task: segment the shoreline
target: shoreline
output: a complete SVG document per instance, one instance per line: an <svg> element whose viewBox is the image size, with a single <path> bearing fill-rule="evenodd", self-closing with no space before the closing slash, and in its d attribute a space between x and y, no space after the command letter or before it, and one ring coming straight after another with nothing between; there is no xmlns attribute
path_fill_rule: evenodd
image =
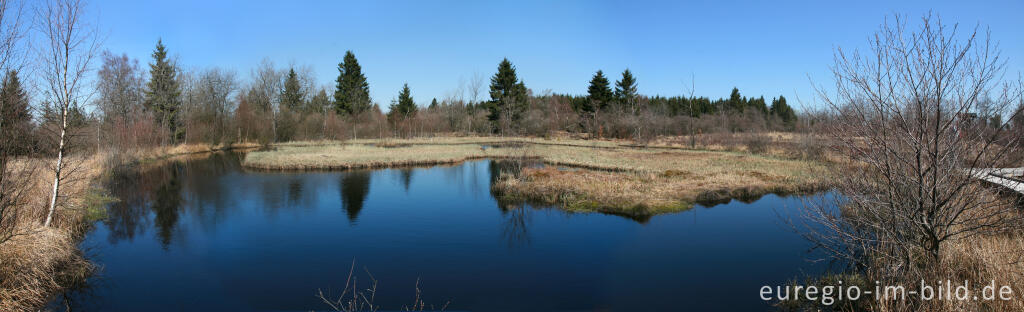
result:
<svg viewBox="0 0 1024 312"><path fill-rule="evenodd" d="M502 138L498 141L478 138L431 138L378 141L364 140L353 142L320 142L316 144L277 144L273 150L250 152L242 162L243 168L270 172L371 169L419 166L452 165L480 159L507 160L525 159L543 163L545 168L522 168L520 172L503 174L491 188L503 200L557 205L566 210L611 213L640 217L690 209L694 204L762 196L768 194L794 194L811 193L828 189L823 162L791 159L736 152L696 150L668 147L653 148L621 145L611 141L555 141L532 138ZM482 142L505 144L485 148Z"/></svg>

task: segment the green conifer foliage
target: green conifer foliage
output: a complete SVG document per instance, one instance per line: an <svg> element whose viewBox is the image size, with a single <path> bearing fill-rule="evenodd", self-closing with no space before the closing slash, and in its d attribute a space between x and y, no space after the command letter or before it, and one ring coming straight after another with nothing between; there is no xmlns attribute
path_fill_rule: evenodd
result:
<svg viewBox="0 0 1024 312"><path fill-rule="evenodd" d="M491 78L490 89L491 100L488 104L489 114L489 119L496 122L500 119L505 118L513 122L518 121L527 107L527 91L524 83L517 78L516 69L506 57L498 66L498 72Z"/></svg>
<svg viewBox="0 0 1024 312"><path fill-rule="evenodd" d="M598 70L593 77L588 88L588 96L591 103L592 109L594 108L602 110L606 109L613 99L613 94L610 88L608 79L604 76L602 71Z"/></svg>
<svg viewBox="0 0 1024 312"><path fill-rule="evenodd" d="M179 112L181 105L181 90L176 78L177 70L167 57L167 51L161 40L159 40L152 55L154 60L150 65L150 79L148 83L144 103L146 108L153 112L158 122L170 132L170 143L177 143L184 138L184 128L180 127Z"/></svg>
<svg viewBox="0 0 1024 312"><path fill-rule="evenodd" d="M363 74L360 66L352 51L347 51L342 62L338 65L339 75L336 81L336 90L334 96L336 111L341 114L357 115L370 109L371 103L369 96L369 87L366 78Z"/></svg>

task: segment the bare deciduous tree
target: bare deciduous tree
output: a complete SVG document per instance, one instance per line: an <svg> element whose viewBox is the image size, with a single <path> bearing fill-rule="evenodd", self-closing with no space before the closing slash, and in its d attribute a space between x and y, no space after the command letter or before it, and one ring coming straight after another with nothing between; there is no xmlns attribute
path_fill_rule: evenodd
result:
<svg viewBox="0 0 1024 312"><path fill-rule="evenodd" d="M1021 218L1011 202L994 194L973 177L980 169L1009 165L1004 161L1017 150L1017 142L1005 131L1008 126L1004 121L990 131L979 131L971 125L985 94L999 94L987 102L987 109L1003 113L1020 100L1020 84L1001 81L1005 64L986 32L961 33L956 25L948 28L939 18L929 14L922 18L918 29L909 31L902 17L887 21L871 39L869 54L836 50L833 70L835 89L828 92L819 87L818 93L836 117L829 133L844 153L854 161L835 175L840 198L825 204L809 204L805 209L809 221L807 236L837 256L863 267L883 265L889 277L921 276L921 270L940 261L944 244L954 240L1021 227Z"/></svg>
<svg viewBox="0 0 1024 312"><path fill-rule="evenodd" d="M249 91L255 96L253 101L257 110L268 115L273 137L271 142L276 142L278 137L278 106L280 102L280 91L282 88L284 73L276 68L274 64L265 58L252 73L252 84Z"/></svg>
<svg viewBox="0 0 1024 312"><path fill-rule="evenodd" d="M35 173L34 166L12 166L15 139L12 134L12 124L8 119L8 108L4 106L11 102L11 99L0 98L0 244L19 234L15 226L18 219L18 207L24 205L27 196L26 191L29 187L27 182ZM14 68L20 54L20 43L24 33L22 26L22 8L11 1L0 0L0 71L5 73Z"/></svg>
<svg viewBox="0 0 1024 312"><path fill-rule="evenodd" d="M138 66L138 60L129 58L125 53L119 56L106 50L101 57L103 64L97 74L98 78L97 83L98 98L96 104L103 114L104 119L109 122L116 121L126 125L130 120L132 112L141 110L144 93L144 81L142 69Z"/></svg>
<svg viewBox="0 0 1024 312"><path fill-rule="evenodd" d="M236 74L232 71L216 68L212 68L201 71L198 76L193 86L189 88L186 97L194 104L189 115L191 120L201 123L204 128L199 134L199 139L212 143L219 143L230 138L232 134L230 128L231 113L235 110L235 104L232 99L237 85Z"/></svg>
<svg viewBox="0 0 1024 312"><path fill-rule="evenodd" d="M480 94L484 91L483 90L485 83L485 77L478 72L474 72L472 79L469 82L469 91L472 103L477 104L479 101Z"/></svg>
<svg viewBox="0 0 1024 312"><path fill-rule="evenodd" d="M84 90L85 84L84 79L99 46L99 41L93 25L88 24L83 18L84 1L79 0L55 0L37 9L37 26L42 33L44 42L39 46L40 63L43 67L41 71L47 98L60 109L60 122L55 164L53 168L54 178L48 212L43 226L49 226L53 219L60 193L61 182L72 172L65 172L66 143L68 134L68 115L72 106L88 102L89 94Z"/></svg>

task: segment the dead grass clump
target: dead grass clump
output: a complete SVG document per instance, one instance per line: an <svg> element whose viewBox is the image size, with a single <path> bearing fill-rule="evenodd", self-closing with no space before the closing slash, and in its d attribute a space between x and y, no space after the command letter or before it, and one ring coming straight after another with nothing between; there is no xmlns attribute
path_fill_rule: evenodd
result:
<svg viewBox="0 0 1024 312"><path fill-rule="evenodd" d="M67 231L51 227L39 227L23 230L24 235L17 236L0 246L0 311L32 311L44 306L54 294L70 283L80 280L89 274L92 268L78 250L73 238Z"/></svg>
<svg viewBox="0 0 1024 312"><path fill-rule="evenodd" d="M682 170L669 169L669 170L664 171L663 176L666 177L677 177L689 179L698 179L702 177L695 176L693 172Z"/></svg>
<svg viewBox="0 0 1024 312"><path fill-rule="evenodd" d="M505 201L528 201L542 204L559 205L569 210L594 211L639 216L679 211L689 209L693 203L713 204L735 199L749 202L769 193L794 193L821 190L825 185L824 180L795 177L785 177L761 172L717 171L707 177L697 177L691 172L683 170L668 170L660 174L599 171L582 169L576 170L559 170L549 166L540 168L525 168L519 177L503 176L491 188Z"/></svg>
<svg viewBox="0 0 1024 312"><path fill-rule="evenodd" d="M765 135L755 134L745 138L744 142L747 152L754 154L765 154L769 151L769 146L771 143L771 138Z"/></svg>

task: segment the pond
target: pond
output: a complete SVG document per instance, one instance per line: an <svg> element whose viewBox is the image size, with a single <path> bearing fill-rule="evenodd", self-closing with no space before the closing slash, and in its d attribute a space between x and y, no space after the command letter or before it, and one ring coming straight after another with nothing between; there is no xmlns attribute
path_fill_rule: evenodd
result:
<svg viewBox="0 0 1024 312"><path fill-rule="evenodd" d="M121 200L110 205L107 219L98 222L81 244L90 259L101 268L81 289L72 290L54 303L78 311L239 311L305 311L330 309L317 296L318 290L337 295L342 290L354 261L361 288L367 286L370 274L378 282L375 303L393 311L413 302L418 281L425 303L440 306L448 302L448 310L766 310L772 307L758 297L761 285L776 285L824 271L824 264L807 262L810 244L790 229L778 216L801 206L801 198L768 195L749 203L736 201L641 219L595 213L571 213L552 207L499 203L489 189L503 164L483 159L451 166L363 171L306 172L257 172L240 168L242 154L222 153L199 159L175 161L115 177L109 191Z"/></svg>

